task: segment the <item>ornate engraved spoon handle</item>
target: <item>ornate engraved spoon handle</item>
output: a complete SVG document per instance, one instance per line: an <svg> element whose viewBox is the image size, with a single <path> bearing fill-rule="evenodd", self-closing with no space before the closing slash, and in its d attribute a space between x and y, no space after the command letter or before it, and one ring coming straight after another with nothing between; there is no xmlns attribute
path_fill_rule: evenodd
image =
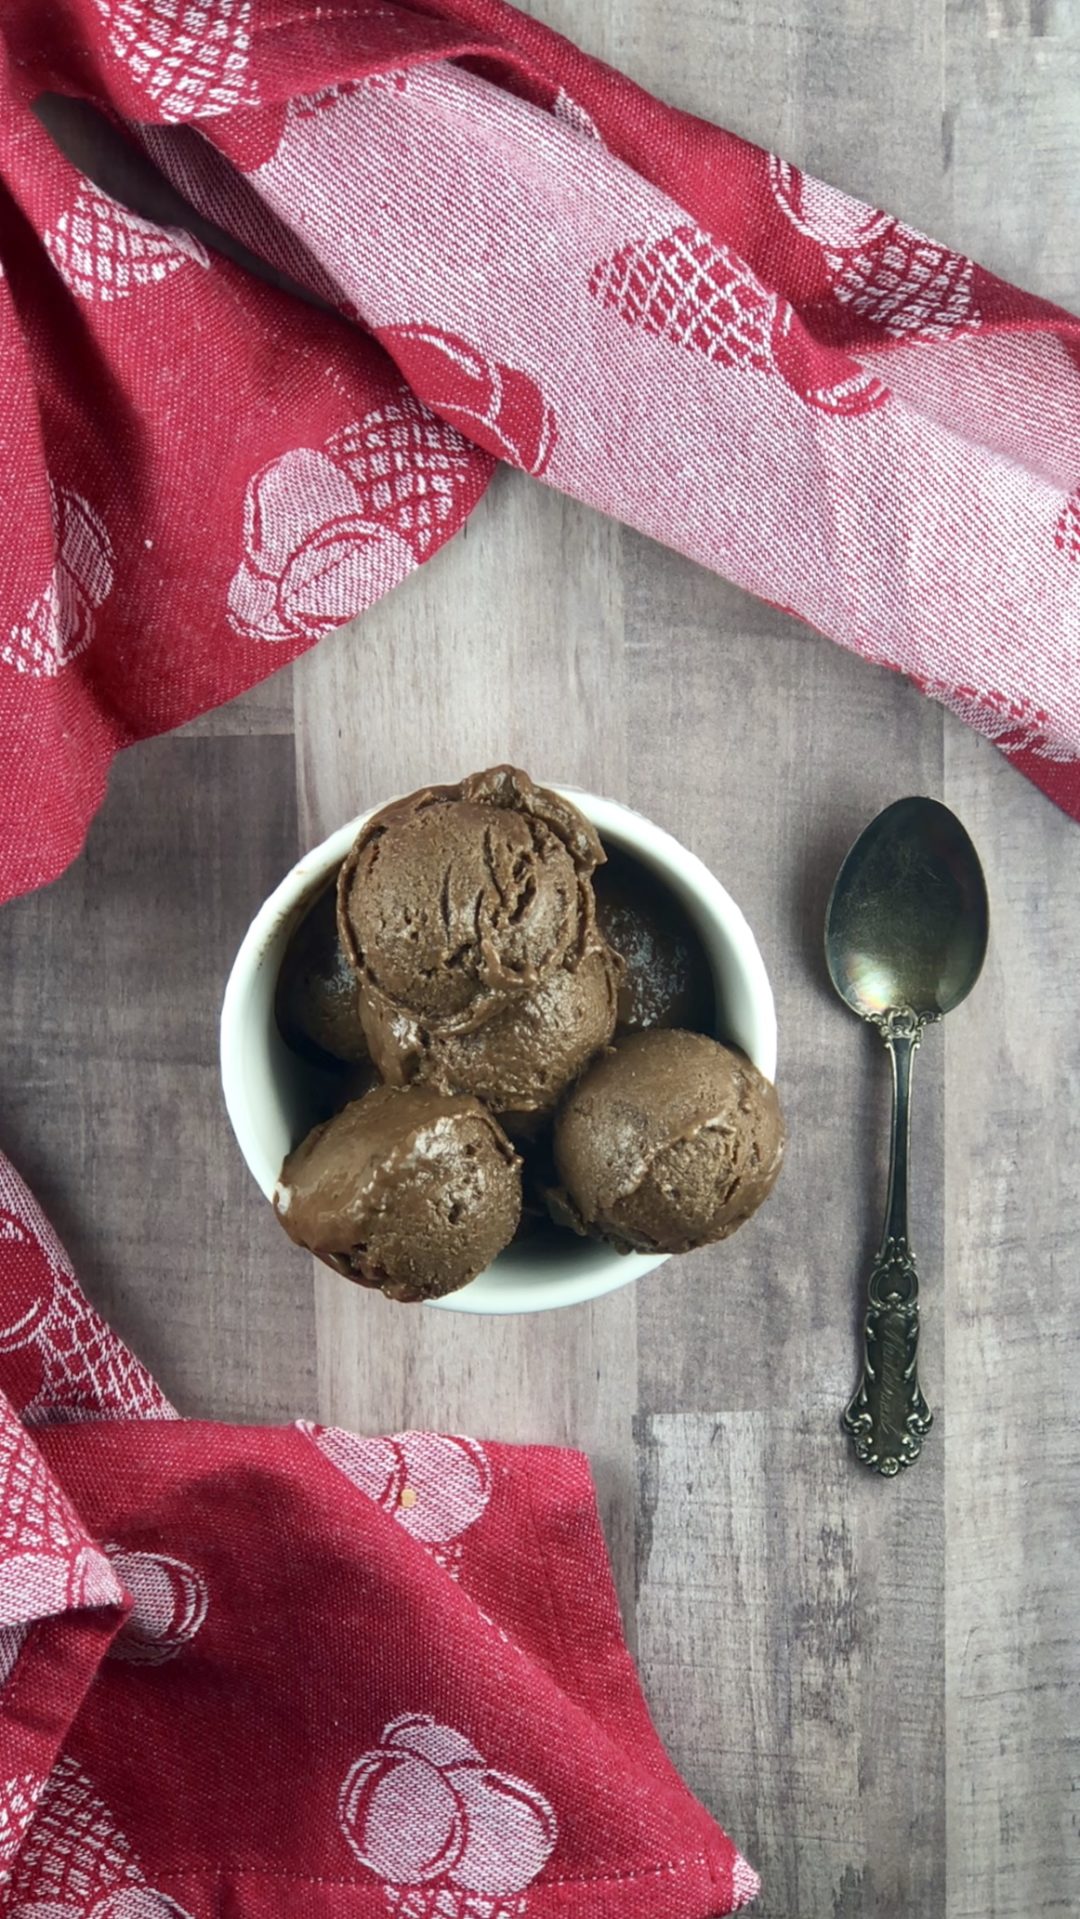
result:
<svg viewBox="0 0 1080 1919"><path fill-rule="evenodd" d="M917 1268L909 1244L907 1219L911 1073L914 1054L921 1040L924 1020L908 1009L893 1009L872 1022L878 1026L891 1056L893 1080L893 1120L889 1188L883 1239L868 1279L862 1379L842 1419L861 1461L879 1473L890 1477L917 1458L933 1418L919 1385L917 1371L919 1324Z"/></svg>

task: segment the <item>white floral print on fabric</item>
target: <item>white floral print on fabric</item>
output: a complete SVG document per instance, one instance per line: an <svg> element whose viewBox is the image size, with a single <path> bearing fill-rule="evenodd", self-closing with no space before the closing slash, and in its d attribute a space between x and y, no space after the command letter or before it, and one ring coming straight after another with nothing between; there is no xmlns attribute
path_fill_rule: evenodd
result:
<svg viewBox="0 0 1080 1919"><path fill-rule="evenodd" d="M776 202L793 226L820 247L835 299L895 338L946 339L960 330L974 331L981 322L973 294L973 262L898 220L804 174L775 155L769 155L769 179Z"/></svg>
<svg viewBox="0 0 1080 1919"><path fill-rule="evenodd" d="M43 1784L42 1779L33 1773L25 1773L11 1777L0 1779L0 1897L10 1878L10 1866L17 1853L31 1818Z"/></svg>
<svg viewBox="0 0 1080 1919"><path fill-rule="evenodd" d="M245 638L269 642L308 642L338 627L397 585L417 564L413 549L397 532L369 516L362 491L341 465L322 450L302 448L287 452L261 469L249 482L244 500L244 556L228 590L228 617L233 628Z"/></svg>
<svg viewBox="0 0 1080 1919"><path fill-rule="evenodd" d="M0 1398L0 1627L21 1626L24 1622L65 1611L68 1607L115 1604L123 1596L103 1554L85 1544L79 1521L67 1498L52 1477L30 1436Z"/></svg>
<svg viewBox="0 0 1080 1919"><path fill-rule="evenodd" d="M953 687L944 682L932 680L922 683L924 693L938 700L966 724L990 738L1003 753L1010 756L1028 752L1048 762L1066 764L1080 761L1080 750L1053 727L1047 714L1025 699L1010 699L1000 692L979 690L971 686Z"/></svg>
<svg viewBox="0 0 1080 1919"><path fill-rule="evenodd" d="M191 264L208 269L209 257L201 242L181 228L166 228L128 211L86 179L82 180L71 206L62 212L44 236L45 245L63 280L80 299L108 303L123 300L145 288L162 286L174 273Z"/></svg>
<svg viewBox="0 0 1080 1919"><path fill-rule="evenodd" d="M112 1569L132 1597L134 1606L110 1649L110 1656L130 1664L160 1665L171 1661L196 1637L206 1619L209 1603L208 1585L200 1571L185 1562L161 1553L128 1549L110 1544L104 1548Z"/></svg>
<svg viewBox="0 0 1080 1919"><path fill-rule="evenodd" d="M11 1875L12 1894L11 1919L191 1919L173 1899L149 1886L130 1843L89 1778L72 1759L62 1757L44 1786Z"/></svg>
<svg viewBox="0 0 1080 1919"><path fill-rule="evenodd" d="M259 103L258 90L249 72L253 0L95 0L96 9L108 28L109 48L123 63L140 90L166 121L218 115Z"/></svg>
<svg viewBox="0 0 1080 1919"><path fill-rule="evenodd" d="M524 370L498 361L464 337L430 324L380 326L377 337L392 355L403 374L454 427L460 428L469 440L499 459L504 459L538 477L546 471L559 437L556 416L536 379Z"/></svg>
<svg viewBox="0 0 1080 1919"><path fill-rule="evenodd" d="M427 1548L444 1569L457 1576L462 1536L483 1517L491 1496L493 1484L491 1465L481 1444L467 1437L408 1432L387 1437L365 1438L337 1428L325 1428L299 1421L300 1428L353 1484L396 1520L411 1537Z"/></svg>
<svg viewBox="0 0 1080 1919"><path fill-rule="evenodd" d="M809 407L848 417L871 412L889 400L888 390L876 376L845 355L819 345L803 333L789 304L764 286L744 260L697 227L686 224L652 240L633 240L591 270L588 290L597 301L635 329L702 355L718 366L780 377Z"/></svg>
<svg viewBox="0 0 1080 1919"><path fill-rule="evenodd" d="M22 1412L27 1424L36 1425L102 1417L172 1418L177 1416L152 1377L86 1300L54 1231L22 1182L7 1163L0 1159L0 1352L32 1352L38 1367L38 1386Z"/></svg>
<svg viewBox="0 0 1080 1919"><path fill-rule="evenodd" d="M441 532L450 530L463 509L463 494L475 485L476 456L459 433L404 389L398 399L372 411L331 438L326 449L358 487L364 515L395 532L411 546L419 562L425 559Z"/></svg>
<svg viewBox="0 0 1080 1919"><path fill-rule="evenodd" d="M37 1448L16 1419L0 1405L0 1624L11 1625L52 1610L65 1599L69 1574L69 1558L80 1537L72 1509L47 1470ZM22 1606L23 1600L35 1599L40 1594L45 1603ZM51 1569L56 1564L55 1580Z"/></svg>
<svg viewBox="0 0 1080 1919"><path fill-rule="evenodd" d="M56 555L50 578L0 645L0 658L15 671L35 677L53 677L90 646L95 630L95 616L113 587L113 552L105 526L89 502L81 495L63 486L51 484L51 503Z"/></svg>
<svg viewBox="0 0 1080 1919"><path fill-rule="evenodd" d="M379 1747L362 1755L351 1768L341 1788L338 1813L342 1832L356 1858L382 1882L388 1907L396 1919L521 1919L527 1910L526 1893L554 1850L558 1831L556 1815L544 1795L525 1781L492 1768L466 1737L426 1715L404 1715L385 1727Z"/></svg>

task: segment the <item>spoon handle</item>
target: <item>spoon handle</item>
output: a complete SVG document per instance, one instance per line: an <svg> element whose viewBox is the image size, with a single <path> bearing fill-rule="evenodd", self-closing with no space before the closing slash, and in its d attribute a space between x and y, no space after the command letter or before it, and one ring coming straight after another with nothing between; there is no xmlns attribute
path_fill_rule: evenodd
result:
<svg viewBox="0 0 1080 1919"><path fill-rule="evenodd" d="M908 1008L894 1008L874 1020L891 1055L893 1084L893 1113L889 1188L882 1242L868 1278L862 1380L844 1415L842 1424L853 1439L858 1458L881 1475L892 1476L917 1458L933 1417L918 1383L917 1364L919 1330L918 1277L907 1231L911 1070L925 1021Z"/></svg>

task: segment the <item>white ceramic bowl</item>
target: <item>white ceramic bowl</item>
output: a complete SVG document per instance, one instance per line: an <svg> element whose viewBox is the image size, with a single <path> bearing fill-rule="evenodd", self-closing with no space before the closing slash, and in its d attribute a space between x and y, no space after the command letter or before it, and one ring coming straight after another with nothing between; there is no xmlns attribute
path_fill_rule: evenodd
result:
<svg viewBox="0 0 1080 1919"><path fill-rule="evenodd" d="M346 824L296 864L259 910L239 949L226 988L221 1015L221 1072L226 1106L241 1152L265 1196L271 1198L284 1157L314 1123L313 1070L295 1057L279 1035L274 1012L276 981L286 946L307 905L344 858L369 812ZM564 786L558 789L592 821L603 841L632 855L662 879L693 919L712 965L717 999L717 1037L738 1045L768 1078L775 1079L777 1039L774 999L761 955L743 913L698 857L645 817L614 801ZM622 1286L664 1263L664 1255L623 1255L602 1243L561 1235L511 1246L468 1287L434 1304L440 1309L474 1313L514 1313L577 1304Z"/></svg>

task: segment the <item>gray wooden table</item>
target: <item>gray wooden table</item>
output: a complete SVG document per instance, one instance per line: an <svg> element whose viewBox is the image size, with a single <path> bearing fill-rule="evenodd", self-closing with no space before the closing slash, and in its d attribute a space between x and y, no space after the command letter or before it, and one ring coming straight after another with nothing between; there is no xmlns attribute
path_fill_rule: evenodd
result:
<svg viewBox="0 0 1080 1919"><path fill-rule="evenodd" d="M0 1137L59 1225L89 1290L189 1414L274 1422L304 1411L370 1431L428 1423L506 1439L571 1441L591 1454L627 1622L654 1714L680 1769L765 1873L762 1919L1031 1919L1080 1911L1078 1838L1080 1090L1076 963L1080 934L1080 833L977 738L914 692L668 552L504 471L464 535L369 616L231 707L122 757L83 859L57 886L0 912ZM381 795L502 759L629 800L701 853L749 913L776 984L791 1157L775 1201L743 1235L587 1308L506 1323L394 1309L304 1262L282 1236L239 1160L218 1094L215 1017L229 961L253 909L302 848ZM1080 7L1075 0L756 0L544 2L545 16L667 98L729 125L926 228L1024 285L1080 310ZM909 790L939 794L961 814L983 853L993 902L993 949L977 995L925 1043L918 1067L915 1223L925 1282L924 1382L937 1418L921 1464L887 1485L852 1465L836 1416L854 1380L857 1286L872 1246L884 1176L886 1078L880 1046L829 997L819 935L828 885L849 839L882 804Z"/></svg>

